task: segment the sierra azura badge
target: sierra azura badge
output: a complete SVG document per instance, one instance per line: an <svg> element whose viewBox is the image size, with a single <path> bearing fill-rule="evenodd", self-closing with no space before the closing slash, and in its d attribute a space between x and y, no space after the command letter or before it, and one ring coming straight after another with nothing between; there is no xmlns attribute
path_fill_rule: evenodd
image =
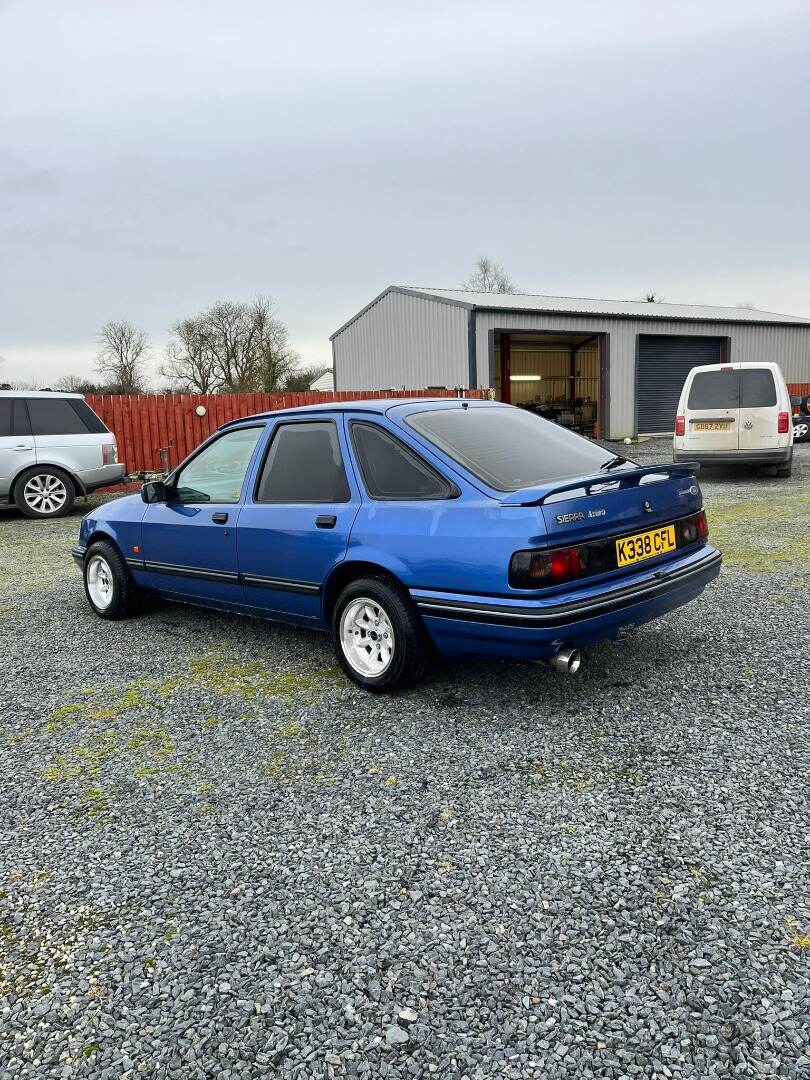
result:
<svg viewBox="0 0 810 1080"><path fill-rule="evenodd" d="M606 516L606 511L604 508L588 510L587 514L583 512L571 512L564 514L556 515L556 522L560 525L574 523L587 519L601 518Z"/></svg>

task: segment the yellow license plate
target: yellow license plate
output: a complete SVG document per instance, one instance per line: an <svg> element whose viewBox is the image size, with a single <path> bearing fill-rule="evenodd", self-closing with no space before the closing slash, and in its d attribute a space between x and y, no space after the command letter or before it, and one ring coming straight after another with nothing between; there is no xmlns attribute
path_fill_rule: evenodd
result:
<svg viewBox="0 0 810 1080"><path fill-rule="evenodd" d="M676 548L675 526L670 525L620 539L615 541L616 547L617 565L621 567L663 554Z"/></svg>
<svg viewBox="0 0 810 1080"><path fill-rule="evenodd" d="M731 431L731 422L692 422L691 427L691 431Z"/></svg>

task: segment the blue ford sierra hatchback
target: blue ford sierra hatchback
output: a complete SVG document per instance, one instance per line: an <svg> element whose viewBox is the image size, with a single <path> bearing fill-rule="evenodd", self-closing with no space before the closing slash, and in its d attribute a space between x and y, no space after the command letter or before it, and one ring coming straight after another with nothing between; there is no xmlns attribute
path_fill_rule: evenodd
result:
<svg viewBox="0 0 810 1080"><path fill-rule="evenodd" d="M88 603L101 618L116 619L132 612L142 591L193 604L237 611L331 632L340 664L350 679L371 691L396 691L419 681L431 656L547 661L560 670L577 671L582 647L658 617L694 599L718 573L722 555L709 543L700 490L691 465L638 466L571 432L517 408L493 402L446 399L352 401L260 414L225 425L163 481L93 510L82 521L74 558L82 569Z"/></svg>

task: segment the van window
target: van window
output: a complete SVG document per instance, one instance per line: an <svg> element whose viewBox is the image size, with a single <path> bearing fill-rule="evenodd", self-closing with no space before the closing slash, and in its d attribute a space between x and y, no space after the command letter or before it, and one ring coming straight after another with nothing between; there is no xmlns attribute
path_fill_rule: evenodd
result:
<svg viewBox="0 0 810 1080"><path fill-rule="evenodd" d="M738 370L719 371L700 372L695 375L690 389L687 407L691 410L724 409L737 409L739 405L739 385Z"/></svg>
<svg viewBox="0 0 810 1080"><path fill-rule="evenodd" d="M776 388L772 372L768 369L741 369L740 374L740 408L774 407L777 403Z"/></svg>

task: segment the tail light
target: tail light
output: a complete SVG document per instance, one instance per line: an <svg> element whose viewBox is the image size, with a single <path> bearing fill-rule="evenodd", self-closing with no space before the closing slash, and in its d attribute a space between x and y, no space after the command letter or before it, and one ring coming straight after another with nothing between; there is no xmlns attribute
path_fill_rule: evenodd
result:
<svg viewBox="0 0 810 1080"><path fill-rule="evenodd" d="M675 436L685 436L685 416L680 415L676 417L675 428Z"/></svg>
<svg viewBox="0 0 810 1080"><path fill-rule="evenodd" d="M615 535L573 546L543 550L527 550L515 552L510 560L509 573L509 586L518 589L537 589L566 583L581 578L617 570L616 541L622 537ZM674 521L666 522L659 527L674 525L677 538L677 550L693 543L706 541L708 534L708 524L704 510Z"/></svg>
<svg viewBox="0 0 810 1080"><path fill-rule="evenodd" d="M788 412L779 412L778 417L778 427L777 429L779 434L785 434L789 432L790 417Z"/></svg>
<svg viewBox="0 0 810 1080"><path fill-rule="evenodd" d="M117 445L114 441L112 444L104 444L102 447L102 461L104 466L118 463L117 462Z"/></svg>

